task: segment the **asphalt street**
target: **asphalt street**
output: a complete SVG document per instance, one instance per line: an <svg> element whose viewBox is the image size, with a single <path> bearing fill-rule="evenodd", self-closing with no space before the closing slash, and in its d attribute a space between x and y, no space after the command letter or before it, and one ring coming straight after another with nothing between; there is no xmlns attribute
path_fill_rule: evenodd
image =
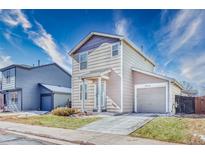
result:
<svg viewBox="0 0 205 154"><path fill-rule="evenodd" d="M47 142L34 139L29 138L22 136L6 132L2 130L0 130L0 145L51 145L52 143Z"/></svg>

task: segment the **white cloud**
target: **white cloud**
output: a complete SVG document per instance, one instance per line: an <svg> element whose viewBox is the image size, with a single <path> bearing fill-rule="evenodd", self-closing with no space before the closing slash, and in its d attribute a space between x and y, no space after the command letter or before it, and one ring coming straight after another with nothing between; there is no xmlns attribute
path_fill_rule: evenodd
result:
<svg viewBox="0 0 205 154"><path fill-rule="evenodd" d="M180 10L175 16L164 25L164 21L163 24L160 29L156 34L156 39L159 40L158 47L159 50L164 53L168 54L169 56L176 53L181 51L180 49L193 43L192 41L193 39L197 39L199 37L199 33L201 28L201 24L204 17L204 13L199 10ZM166 20L163 18L167 18L166 13L162 12L162 19L160 20Z"/></svg>
<svg viewBox="0 0 205 154"><path fill-rule="evenodd" d="M129 28L129 24L127 20L124 18L120 18L122 19L116 19L115 24L115 33L121 35L128 37L129 35L129 31L128 33Z"/></svg>
<svg viewBox="0 0 205 154"><path fill-rule="evenodd" d="M200 54L197 54L184 57L186 58L181 59L181 65L180 69L181 71L181 75L184 76L188 79L192 81L196 82L200 84L204 84L205 86L205 77L204 79L205 75L205 52L204 52Z"/></svg>
<svg viewBox="0 0 205 154"><path fill-rule="evenodd" d="M1 68L11 65L13 63L10 56L6 56L1 54L0 57L0 68Z"/></svg>
<svg viewBox="0 0 205 154"><path fill-rule="evenodd" d="M45 29L37 22L36 23L38 30L36 31L29 31L27 32L30 40L31 39L32 40L34 44L43 49L48 56L52 59L52 61L58 64L67 70L70 65L69 62L70 61L72 60L68 59L64 59L63 55L62 55L58 49L58 48L55 42L54 41L53 36L52 38L51 34L47 33ZM70 69L69 71L71 71Z"/></svg>
<svg viewBox="0 0 205 154"><path fill-rule="evenodd" d="M67 55L66 58L61 54L60 50L54 40L54 39L51 34L47 33L46 31L41 24L36 21L35 20L35 24L32 25L29 21L24 13L20 10L6 10L1 13L0 15L0 19L5 23L10 26L14 27L18 25L21 25L23 28L25 33L28 34L28 39L30 39L34 44L40 48L50 57L52 61L58 64L62 67L67 70L71 73L71 60ZM6 34L5 35L5 39L6 37L9 41L10 39L10 35ZM37 30L32 30L32 27L37 27Z"/></svg>
<svg viewBox="0 0 205 154"><path fill-rule="evenodd" d="M20 25L25 29L31 28L32 26L31 24L26 17L24 13L20 10L2 10L0 13L0 17L1 21L2 21L8 25L11 26L16 26Z"/></svg>
<svg viewBox="0 0 205 154"><path fill-rule="evenodd" d="M199 44L203 44L205 36L204 27L205 23L204 18L205 20L205 11L201 10L181 10L177 12L174 16L170 17L170 13L166 11L162 11L161 16L161 25L160 30L156 32L155 37L158 43L157 46L160 53L162 57L162 65L159 66L168 74L172 73L174 77L180 80L187 80L193 84L197 87L199 91L202 91L202 86L205 85L205 51L200 51L200 49L196 51L196 47L199 47ZM172 64L177 68L173 70L175 71L171 70L168 66L174 67L170 65Z"/></svg>
<svg viewBox="0 0 205 154"><path fill-rule="evenodd" d="M119 35L122 35L126 37L129 37L131 29L131 23L129 19L123 16L121 11L119 10L115 11L114 11L113 17L114 23L114 32Z"/></svg>
<svg viewBox="0 0 205 154"><path fill-rule="evenodd" d="M176 52L188 42L189 42L190 39L195 35L196 35L196 34L201 22L201 18L196 18L196 19L192 21L188 26L187 24L187 27L183 33L177 38L174 38L177 40L173 41L175 43L173 44L175 45L171 46L170 51L170 53L172 53Z"/></svg>

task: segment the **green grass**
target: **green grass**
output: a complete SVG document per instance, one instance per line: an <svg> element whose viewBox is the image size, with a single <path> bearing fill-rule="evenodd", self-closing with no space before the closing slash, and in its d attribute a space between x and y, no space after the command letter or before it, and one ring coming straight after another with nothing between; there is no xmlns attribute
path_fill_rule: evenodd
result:
<svg viewBox="0 0 205 154"><path fill-rule="evenodd" d="M190 144L204 144L204 142L200 140L200 138L196 136L192 135L195 133L198 133L202 130L197 126L201 126L201 128L205 128L205 120L203 119L180 118L174 117L158 117L153 120L145 125L141 128L130 134L132 136L137 137L141 137L154 139L172 142Z"/></svg>
<svg viewBox="0 0 205 154"><path fill-rule="evenodd" d="M65 117L52 115L41 115L43 116L39 116L23 117L9 116L1 118L0 119L1 120L13 122L27 124L33 125L37 125L51 127L59 128L72 129L76 129L81 127L85 125L95 121L99 119L100 118L94 117L76 118Z"/></svg>

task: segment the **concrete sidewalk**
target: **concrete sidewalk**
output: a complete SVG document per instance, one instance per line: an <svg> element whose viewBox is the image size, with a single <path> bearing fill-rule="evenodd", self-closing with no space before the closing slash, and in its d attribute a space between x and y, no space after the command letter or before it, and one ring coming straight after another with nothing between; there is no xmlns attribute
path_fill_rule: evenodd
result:
<svg viewBox="0 0 205 154"><path fill-rule="evenodd" d="M129 136L121 135L108 134L93 132L77 130L71 130L67 129L55 128L46 127L29 125L15 123L0 121L0 129L5 130L27 134L50 138L51 139L55 139L69 142L75 144L87 144L108 145L155 145L174 144L172 143L164 142L160 141L147 139L130 137Z"/></svg>

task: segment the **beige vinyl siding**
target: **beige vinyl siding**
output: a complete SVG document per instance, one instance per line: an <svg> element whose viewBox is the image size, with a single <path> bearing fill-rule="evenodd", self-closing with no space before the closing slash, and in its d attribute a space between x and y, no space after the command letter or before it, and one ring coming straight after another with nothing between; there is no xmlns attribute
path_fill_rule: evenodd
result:
<svg viewBox="0 0 205 154"><path fill-rule="evenodd" d="M131 69L132 67L139 68L139 69L151 72L154 70L154 66L142 56L135 50L130 46L127 43L123 42L123 112L132 112L134 109L134 86L133 82L132 71Z"/></svg>
<svg viewBox="0 0 205 154"><path fill-rule="evenodd" d="M136 72L133 72L133 85L140 84L146 84L161 83L168 83L168 81L163 79L148 75L138 72L134 71ZM156 97L166 97L166 94L164 94L164 96L161 95L161 93L157 93L157 91L161 88L150 88L150 91L149 90L149 88L147 88L147 92L153 93L151 94L157 95ZM165 100L162 104L162 101L160 106L164 105L164 111L162 112L165 112ZM153 111L157 111L157 109L154 109L155 107L159 107L158 105L160 104L155 104L157 105L153 107L153 108ZM150 95L151 97L149 98L154 97L156 96ZM165 92L165 88L163 86L163 88ZM149 94L146 95L149 96ZM149 103L152 104L152 102ZM148 99L147 97L146 99Z"/></svg>
<svg viewBox="0 0 205 154"><path fill-rule="evenodd" d="M15 88L15 83L16 85L15 81L16 79L15 72L15 68L11 68L13 69L9 69L3 72L2 75L2 90L16 89ZM10 81L11 82L7 83L6 76L8 71L10 71Z"/></svg>
<svg viewBox="0 0 205 154"><path fill-rule="evenodd" d="M172 83L171 86L171 92L172 90L171 95L171 101L172 103L171 102L172 113L175 113L175 95L181 95L181 88L174 83Z"/></svg>
<svg viewBox="0 0 205 154"><path fill-rule="evenodd" d="M134 85L138 84L142 84L157 83L161 83L168 82L168 81L163 79L148 75L143 74L143 73L138 72L134 71L132 75L133 75L133 79Z"/></svg>
<svg viewBox="0 0 205 154"><path fill-rule="evenodd" d="M117 57L111 57L111 44L107 43L105 43L103 44L97 48L90 51L89 50L88 57L88 66L86 70L80 70L79 67L79 63L75 60L73 58L72 81L72 106L75 108L81 108L80 94L80 84L82 84L82 81L80 80L80 76L91 71L93 71L101 69L111 69L113 70L111 74L109 80L114 80L117 82L111 86L106 86L107 88L109 87L111 91L114 91L119 88L114 85L120 86L120 76L121 72L120 63L120 55ZM90 111L92 111L94 106L94 99L95 99L94 95L94 91L95 81L87 80L86 80L88 87L88 99L85 103L85 110ZM108 94L107 98L107 102L108 106L113 100L109 97L109 94ZM121 94L119 90L119 93L112 93L112 95L116 95L120 97ZM113 102L120 105L119 101L115 102ZM112 75L113 72L114 75Z"/></svg>

